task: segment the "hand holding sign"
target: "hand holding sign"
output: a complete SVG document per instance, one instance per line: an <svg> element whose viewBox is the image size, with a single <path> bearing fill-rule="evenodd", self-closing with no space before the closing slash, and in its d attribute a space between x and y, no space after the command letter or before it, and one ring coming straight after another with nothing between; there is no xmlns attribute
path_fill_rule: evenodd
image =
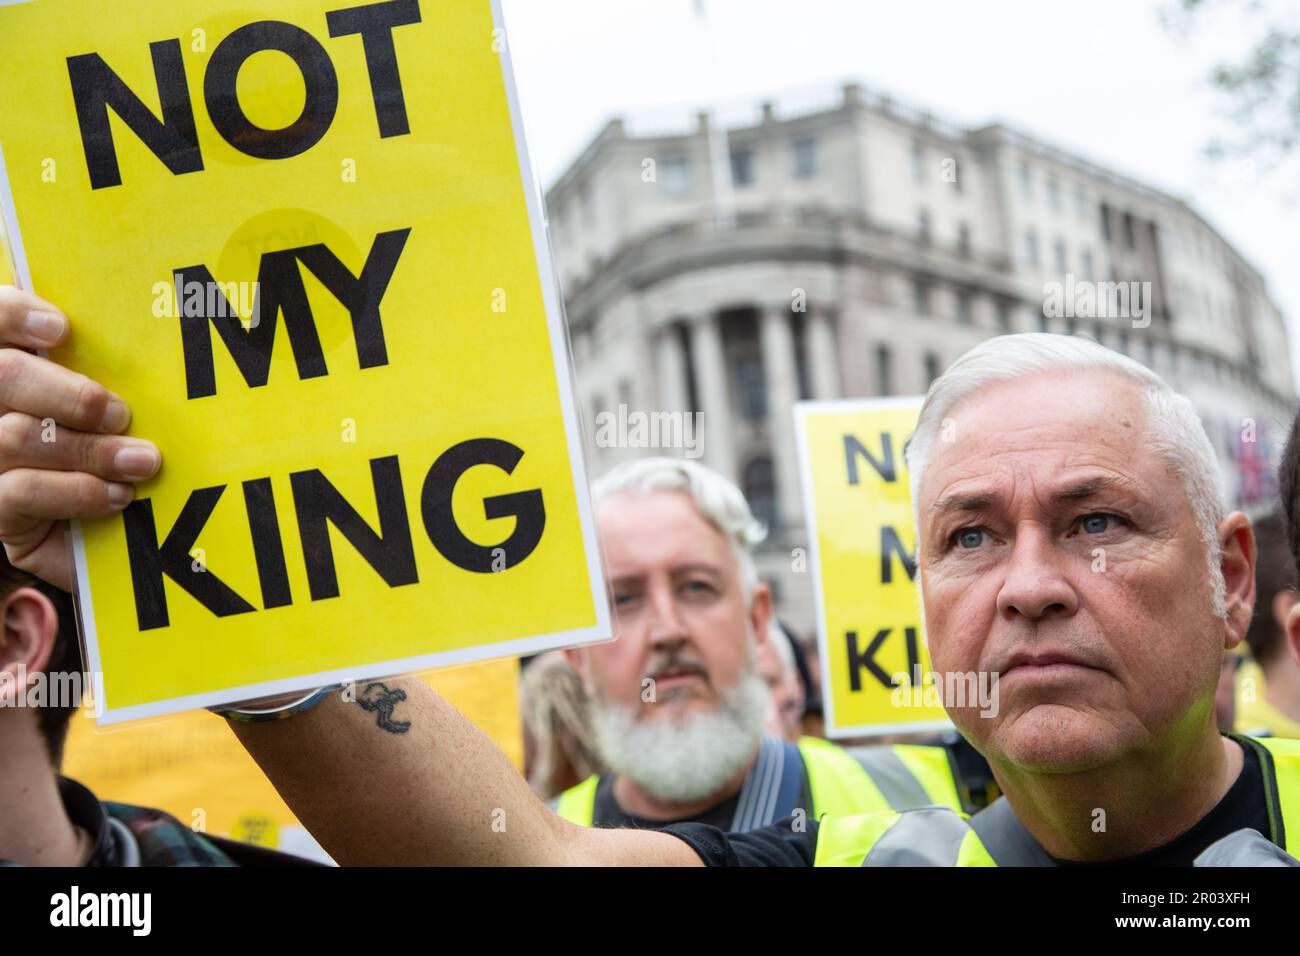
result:
<svg viewBox="0 0 1300 956"><path fill-rule="evenodd" d="M583 466L560 303L505 50L494 43L501 11L488 0L435 4L413 0L284 0L257 13L232 0L139 0L109 16L94 0L26 0L0 8L0 194L20 285L59 302L78 323L39 374L131 393L133 430L167 448L169 463L114 512L112 473L87 437L62 450L37 449L38 478L14 464L1 529L18 559L69 586L54 519L74 515L75 577L89 669L103 674L104 723L390 674L606 639L611 633ZM55 422L84 435L126 429L125 409L84 384L81 402L122 409L114 428L53 413ZM11 462L33 441L15 424ZM507 321L494 306L510 291Z"/></svg>
<svg viewBox="0 0 1300 956"><path fill-rule="evenodd" d="M131 502L134 493L130 483L150 478L160 467L160 455L152 442L120 435L131 419L126 403L96 382L23 350L54 348L66 339L70 330L67 320L55 306L14 287L0 287L0 539L12 564L64 589L72 589L73 569L66 538L68 518L97 518L115 514Z"/></svg>

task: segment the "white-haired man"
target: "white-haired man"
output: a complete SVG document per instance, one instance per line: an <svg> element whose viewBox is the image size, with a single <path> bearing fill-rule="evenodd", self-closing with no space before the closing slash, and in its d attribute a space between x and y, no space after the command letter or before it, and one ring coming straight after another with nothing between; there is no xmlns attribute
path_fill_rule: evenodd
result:
<svg viewBox="0 0 1300 956"><path fill-rule="evenodd" d="M769 628L769 639L759 649L759 673L768 687L771 700L765 725L769 733L791 741L797 741L804 736L802 722L806 698L806 689L798 668L793 647L793 638L789 637L774 617Z"/></svg>
<svg viewBox="0 0 1300 956"><path fill-rule="evenodd" d="M586 688L595 741L609 772L592 776L561 794L554 806L563 818L589 826L654 828L692 820L732 831L750 830L793 815L848 814L937 804L961 808L950 755L941 747L903 746L863 750L858 760L825 741L804 737L793 744L763 730L772 700L760 666L762 654L772 651L771 593L758 577L752 549L765 535L738 487L717 473L693 461L651 458L625 463L594 484L596 519L609 576L619 636L614 642L567 651Z"/></svg>
<svg viewBox="0 0 1300 956"><path fill-rule="evenodd" d="M1223 651L1241 641L1252 611L1254 544L1246 517L1222 514L1212 451L1188 403L1142 366L1085 340L1031 333L994 339L973 349L932 386L909 452L918 520L918 562L931 657L937 673L991 671L1002 675L997 716L953 707L952 719L989 761L1005 797L967 823L950 810L919 810L775 824L737 835L694 822L655 831L577 827L549 811L491 742L420 681L402 681L401 735L337 694L288 719L231 725L288 803L335 859L346 864L609 864L718 865L1079 863L1186 864L1247 834L1279 852L1300 842L1300 743L1222 736L1213 724L1213 698ZM0 402L18 416L0 455L0 535L14 563L65 586L71 577L58 519L109 514L122 506L110 483L134 479L114 463L123 443L108 393L26 354L0 376ZM45 305L13 294L0 298L0 339L30 346L26 314ZM73 416L71 440L41 448L39 422Z"/></svg>

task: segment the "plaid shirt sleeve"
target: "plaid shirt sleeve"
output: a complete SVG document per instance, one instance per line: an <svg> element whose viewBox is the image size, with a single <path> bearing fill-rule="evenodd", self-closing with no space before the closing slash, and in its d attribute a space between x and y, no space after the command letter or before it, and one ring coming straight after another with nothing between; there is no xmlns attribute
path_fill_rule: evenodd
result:
<svg viewBox="0 0 1300 956"><path fill-rule="evenodd" d="M232 867L237 865L230 857L205 837L185 826L173 817L159 810L105 801L103 805L108 815L124 824L139 843L141 866L192 867Z"/></svg>

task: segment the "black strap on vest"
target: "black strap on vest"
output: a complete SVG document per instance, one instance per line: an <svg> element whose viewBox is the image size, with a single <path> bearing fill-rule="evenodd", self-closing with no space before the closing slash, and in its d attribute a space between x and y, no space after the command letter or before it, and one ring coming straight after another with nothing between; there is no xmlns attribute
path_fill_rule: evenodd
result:
<svg viewBox="0 0 1300 956"><path fill-rule="evenodd" d="M1264 794L1270 830L1268 837L1274 844L1282 848L1286 848L1286 836L1284 827L1276 772L1272 753L1260 743L1248 736L1229 731L1222 734L1245 748L1249 748L1257 756L1264 785Z"/></svg>
<svg viewBox="0 0 1300 956"><path fill-rule="evenodd" d="M797 746L787 741L768 736L763 738L758 757L741 790L731 828L732 832L743 832L764 826L792 815L799 806L803 794L804 770L802 755ZM804 807L805 812L812 816L812 808Z"/></svg>
<svg viewBox="0 0 1300 956"><path fill-rule="evenodd" d="M999 866L1038 867L1055 867L1056 863L1036 841L1015 814L1007 800L1003 797L996 800L990 806L971 817L968 822L990 855Z"/></svg>

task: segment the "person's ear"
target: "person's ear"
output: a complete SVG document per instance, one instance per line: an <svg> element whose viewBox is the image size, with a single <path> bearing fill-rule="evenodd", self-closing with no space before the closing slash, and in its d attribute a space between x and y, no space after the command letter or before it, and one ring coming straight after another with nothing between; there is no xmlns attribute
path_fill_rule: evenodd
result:
<svg viewBox="0 0 1300 956"><path fill-rule="evenodd" d="M1274 595L1271 609L1274 622L1281 631L1285 632L1287 627L1287 620L1290 612L1300 598L1296 591L1288 587L1280 590Z"/></svg>
<svg viewBox="0 0 1300 956"><path fill-rule="evenodd" d="M580 647L570 647L563 650L564 658L568 664L578 676L585 690L589 690L589 670L587 649Z"/></svg>
<svg viewBox="0 0 1300 956"><path fill-rule="evenodd" d="M1242 512L1234 512L1223 519L1218 526L1219 540L1222 552L1220 564L1225 586L1225 601L1227 613L1225 631L1225 648L1230 650L1240 643L1249 629L1255 601L1256 587L1255 581L1256 547L1254 535L1248 518Z"/></svg>
<svg viewBox="0 0 1300 956"><path fill-rule="evenodd" d="M1300 601L1293 603L1287 615L1285 623L1285 633L1292 657L1295 663L1300 667Z"/></svg>
<svg viewBox="0 0 1300 956"><path fill-rule="evenodd" d="M769 631L772 615L772 600L771 591L768 585L760 582L756 587L751 597L749 612L751 625L754 630L756 648L769 639Z"/></svg>
<svg viewBox="0 0 1300 956"><path fill-rule="evenodd" d="M59 628L58 613L47 596L34 588L24 587L11 592L0 603L0 704L14 706L22 689L33 676L43 671L50 659Z"/></svg>

